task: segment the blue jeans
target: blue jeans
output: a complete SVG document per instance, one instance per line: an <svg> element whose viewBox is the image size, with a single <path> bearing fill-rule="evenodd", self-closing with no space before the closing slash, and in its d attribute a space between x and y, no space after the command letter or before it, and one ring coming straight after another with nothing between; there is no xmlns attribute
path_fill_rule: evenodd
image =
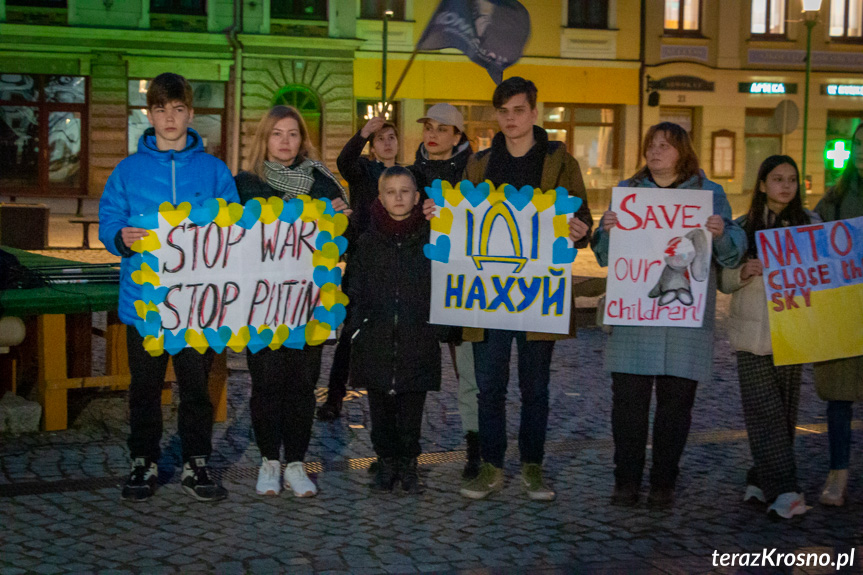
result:
<svg viewBox="0 0 863 575"><path fill-rule="evenodd" d="M848 469L850 460L851 435L852 401L827 401L828 433L830 456L830 469Z"/></svg>
<svg viewBox="0 0 863 575"><path fill-rule="evenodd" d="M507 443L506 420L506 400L510 369L510 360L512 340L516 340L518 352L518 371L522 405L519 435L519 449L522 463L542 463L548 417L550 364L555 341L527 341L526 332L486 329L487 337L485 341L473 344L476 380L479 391L478 397L480 448L482 460L499 468L503 467Z"/></svg>

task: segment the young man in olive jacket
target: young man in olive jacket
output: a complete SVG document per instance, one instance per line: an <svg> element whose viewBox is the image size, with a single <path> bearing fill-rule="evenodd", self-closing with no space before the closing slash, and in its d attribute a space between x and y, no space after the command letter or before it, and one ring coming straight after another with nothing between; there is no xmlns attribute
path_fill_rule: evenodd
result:
<svg viewBox="0 0 863 575"><path fill-rule="evenodd" d="M548 416L550 365L555 340L570 336L492 329L464 328L464 339L473 343L478 390L480 449L483 463L476 478L464 484L460 491L463 496L479 500L502 488L504 480L503 467L507 444L505 415L511 345L514 338L517 343L522 406L519 439L522 484L529 498L535 500L554 500L555 492L544 483L541 469ZM548 190L561 186L582 200L582 205L569 221L570 237L577 247L587 246L593 222L587 204L585 188L577 161L567 153L563 143L549 141L546 131L534 125L537 119L537 90L533 82L513 76L502 83L494 91L493 102L501 132L495 135L491 147L471 156L464 177L476 184L488 179L496 186L507 183L519 188L526 185ZM575 334L574 315L571 315L570 337ZM426 202L426 214L432 207Z"/></svg>

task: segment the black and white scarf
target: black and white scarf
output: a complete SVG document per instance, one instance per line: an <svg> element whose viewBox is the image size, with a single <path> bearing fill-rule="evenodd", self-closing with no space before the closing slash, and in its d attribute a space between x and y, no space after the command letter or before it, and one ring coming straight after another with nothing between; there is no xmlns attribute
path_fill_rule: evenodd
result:
<svg viewBox="0 0 863 575"><path fill-rule="evenodd" d="M302 194L308 194L314 183L314 169L326 176L335 183L343 200L348 203L347 195L341 184L323 163L309 159L305 159L299 164L292 167L287 167L279 163L265 160L264 165L267 183L275 190L282 192L282 197L286 202Z"/></svg>

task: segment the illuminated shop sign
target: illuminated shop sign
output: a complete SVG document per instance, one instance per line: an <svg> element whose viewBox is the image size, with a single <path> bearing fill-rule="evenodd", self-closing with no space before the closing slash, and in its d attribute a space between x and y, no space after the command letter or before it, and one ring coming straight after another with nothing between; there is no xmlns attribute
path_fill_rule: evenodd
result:
<svg viewBox="0 0 863 575"><path fill-rule="evenodd" d="M772 94L776 95L787 94L797 94L797 84L793 83L763 82L747 82L745 83L739 83L739 92L753 94Z"/></svg>
<svg viewBox="0 0 863 575"><path fill-rule="evenodd" d="M851 145L850 141L842 140L834 140L826 143L824 156L827 167L836 170L844 170L845 167L851 156Z"/></svg>
<svg viewBox="0 0 863 575"><path fill-rule="evenodd" d="M863 97L863 85L826 84L828 85L822 85L822 93L831 96L842 96Z"/></svg>

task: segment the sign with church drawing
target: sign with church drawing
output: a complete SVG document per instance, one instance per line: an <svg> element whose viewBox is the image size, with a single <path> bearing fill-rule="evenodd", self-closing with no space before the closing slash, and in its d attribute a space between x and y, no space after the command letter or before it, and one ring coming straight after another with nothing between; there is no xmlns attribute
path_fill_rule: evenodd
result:
<svg viewBox="0 0 863 575"><path fill-rule="evenodd" d="M705 228L708 217L713 213L712 192L707 190L660 189L649 188L613 188L611 210L617 214L618 222L609 235L608 275L604 321L606 325L646 325L688 327L699 327L703 324L712 254L712 236Z"/></svg>
<svg viewBox="0 0 863 575"><path fill-rule="evenodd" d="M581 199L570 196L564 188L544 191L527 186L519 189L506 184L496 188L488 181L475 186L468 181L462 181L454 188L445 182L435 181L434 186L425 189L440 210L431 223L431 242L425 246L425 254L432 262L432 298L430 320L434 324L568 334L571 309L571 268L577 252L570 241L568 221L581 204Z"/></svg>

